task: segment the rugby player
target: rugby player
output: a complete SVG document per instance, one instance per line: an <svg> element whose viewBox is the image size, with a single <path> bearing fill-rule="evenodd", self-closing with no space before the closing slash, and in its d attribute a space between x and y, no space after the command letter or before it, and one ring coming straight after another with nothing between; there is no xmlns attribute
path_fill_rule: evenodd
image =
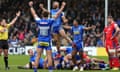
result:
<svg viewBox="0 0 120 72"><path fill-rule="evenodd" d="M79 20L75 19L73 21L73 26L72 27L70 26L64 26L65 29L70 29L71 31L72 36L73 34L73 40L74 44L73 45L72 58L73 62L75 65L73 69L74 72L76 69L78 69L79 66L80 66L80 71L83 71L83 61L84 63L83 58L83 36L84 30L89 30L95 28L94 24L92 27L84 27L83 25L79 25ZM75 61L76 61L75 56L77 53L78 51L81 58L81 62L82 61L80 65L79 65L77 65Z"/></svg>
<svg viewBox="0 0 120 72"><path fill-rule="evenodd" d="M108 23L107 27L104 28L103 37L103 42L105 47L108 54L110 67L111 68L114 70L118 70L120 66L119 58L116 56L116 52L118 51L116 51L119 44L118 41L117 36L120 30L118 26L114 21L112 16L108 16L108 17L107 19Z"/></svg>
<svg viewBox="0 0 120 72"><path fill-rule="evenodd" d="M56 43L56 46L58 53L60 53L60 49L61 41L60 42L61 38L60 40L61 36L67 40L70 44L72 44L72 40L68 37L67 36L65 33L64 28L63 30L62 25L63 21L64 23L68 20L65 18L63 11L58 17L54 23L53 26L53 34L52 32L53 36L53 37ZM53 9L51 9L50 13L52 17L53 18L59 10L59 2L55 1L53 3ZM46 9L42 6L44 5L40 4L40 8L44 11L46 11ZM58 55L59 55L59 54L58 54Z"/></svg>
<svg viewBox="0 0 120 72"><path fill-rule="evenodd" d="M29 57L30 55L29 63L28 63L24 66L18 66L19 69L33 69L34 65L35 65L35 61L37 54L36 50L35 52L31 49L29 49L28 51ZM46 63L43 58L40 58L38 66L38 69L40 69L46 68L45 65L46 67L45 63Z"/></svg>
<svg viewBox="0 0 120 72"><path fill-rule="evenodd" d="M52 57L51 42L51 29L53 24L56 18L57 20L58 17L61 13L65 6L65 3L63 2L61 7L54 17L52 20L52 18L48 19L49 13L48 11L43 11L42 14L42 19L39 18L35 11L33 7L33 3L31 0L29 3L31 14L32 12L32 15L34 18L36 22L36 23L38 26L40 30L38 38L38 42L37 55L35 62L34 68L34 72L37 72L37 68L39 63L39 60L41 56L43 49L47 49L46 50L48 61L48 66L49 72L52 72L53 70L52 61Z"/></svg>

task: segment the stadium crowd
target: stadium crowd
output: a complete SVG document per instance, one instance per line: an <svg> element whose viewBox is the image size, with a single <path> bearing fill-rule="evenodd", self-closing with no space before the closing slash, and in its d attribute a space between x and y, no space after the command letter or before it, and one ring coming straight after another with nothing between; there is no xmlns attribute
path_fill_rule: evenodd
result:
<svg viewBox="0 0 120 72"><path fill-rule="evenodd" d="M67 6L64 11L67 19L68 19L68 22L64 25L72 25L73 19L75 19L75 18L79 19L80 23L87 27L93 25L93 24L96 25L96 29L91 30L84 33L84 45L87 46L103 46L102 41L101 33L102 33L104 26L104 0L64 0L67 2ZM33 45L33 42L35 38L36 38L38 33L38 29L32 17L31 17L28 4L29 0L12 0L8 0L8 1L1 4L0 11L0 17L2 18L6 18L8 22L13 18L16 11L21 10L22 14L20 18L15 24L15 25L10 28L9 37L9 43L11 46L15 44L26 45ZM110 0L109 3L109 15L111 15L115 18L116 22L120 25L120 12L119 8L120 2L115 2L114 0ZM40 14L41 10L39 9L38 8L39 3L44 3L47 9L47 0L33 0L36 6L35 5L35 9L38 9L37 12L38 13ZM64 39L63 39L61 44L64 45L68 45ZM66 29L66 33L71 37L67 31ZM61 2L62 2L62 0L58 0Z"/></svg>

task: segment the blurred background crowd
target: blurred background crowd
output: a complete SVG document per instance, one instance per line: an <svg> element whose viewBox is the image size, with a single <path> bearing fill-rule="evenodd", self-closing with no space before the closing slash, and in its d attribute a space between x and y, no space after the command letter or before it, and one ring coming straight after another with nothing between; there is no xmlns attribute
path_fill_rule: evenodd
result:
<svg viewBox="0 0 120 72"><path fill-rule="evenodd" d="M106 0L64 0L65 1L67 5L65 9L64 8L65 15L68 20L68 24L67 22L66 25L72 25L73 19L79 19L79 24L83 25L87 27L91 26L92 25L96 25L96 29L94 29L89 31L85 31L84 36L84 46L103 46L101 32L102 34L102 30L103 32L105 22L104 21L104 7L105 9L104 2ZM21 46L28 45L33 45L33 43L38 35L39 30L33 19L29 10L28 2L31 0L1 0L0 3L0 18L4 18L6 19L8 23L15 17L15 13L19 10L22 12L21 16L17 21L14 26L11 27L9 31L9 42L10 46L19 45L23 45ZM109 15L112 15L119 26L120 24L120 1L118 0L109 0ZM35 7L36 11L40 17L41 9L40 10L39 6L40 3L44 3L44 5L47 9L47 0L33 0L35 4L34 9ZM66 41L63 39L61 39L61 45L68 45ZM68 30L65 30L67 35L70 37L72 36L68 33ZM63 0L56 0L59 1L61 3ZM54 46L54 41L53 44ZM55 0L51 0L53 1ZM117 1L119 2L116 2Z"/></svg>

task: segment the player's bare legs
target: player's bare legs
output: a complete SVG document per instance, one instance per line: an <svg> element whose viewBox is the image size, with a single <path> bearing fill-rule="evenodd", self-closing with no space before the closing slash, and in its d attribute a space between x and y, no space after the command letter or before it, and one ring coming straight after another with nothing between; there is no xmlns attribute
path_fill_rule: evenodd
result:
<svg viewBox="0 0 120 72"><path fill-rule="evenodd" d="M60 29L59 34L60 32L60 35L64 38L71 44L72 44L72 40L66 35L64 29Z"/></svg>
<svg viewBox="0 0 120 72"><path fill-rule="evenodd" d="M49 72L52 72L53 68L53 67L52 63L53 65L52 60L52 51L50 50L45 51L47 52L48 64L48 66Z"/></svg>
<svg viewBox="0 0 120 72"><path fill-rule="evenodd" d="M81 59L81 62L79 66L80 66L80 71L83 71L84 69L83 65L84 65L83 53L83 50L80 50L79 55ZM81 47L81 49L82 49L82 48Z"/></svg>
<svg viewBox="0 0 120 72"><path fill-rule="evenodd" d="M77 54L77 50L74 49L72 52L72 61L74 65L73 71L76 71L78 68L76 64L76 60L75 55Z"/></svg>
<svg viewBox="0 0 120 72"><path fill-rule="evenodd" d="M37 50L37 57L36 58L34 67L35 71L33 72L37 72L38 64L39 64L39 60L41 56L43 49L41 48L37 48L36 52Z"/></svg>
<svg viewBox="0 0 120 72"><path fill-rule="evenodd" d="M56 44L57 51L60 53L59 50L60 52L60 46L61 42L60 39L60 35L58 34L53 33L53 37Z"/></svg>

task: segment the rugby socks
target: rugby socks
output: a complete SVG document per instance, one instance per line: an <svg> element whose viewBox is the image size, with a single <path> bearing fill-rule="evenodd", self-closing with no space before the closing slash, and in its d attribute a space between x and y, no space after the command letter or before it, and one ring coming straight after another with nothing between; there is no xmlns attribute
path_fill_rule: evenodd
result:
<svg viewBox="0 0 120 72"><path fill-rule="evenodd" d="M119 63L119 58L115 57L116 58L111 58L110 61L110 67L113 67L111 68L115 67L119 67L120 66Z"/></svg>
<svg viewBox="0 0 120 72"><path fill-rule="evenodd" d="M57 64L57 67L55 68L60 69L62 67L61 64Z"/></svg>
<svg viewBox="0 0 120 72"><path fill-rule="evenodd" d="M99 63L99 67L101 68L105 68L105 64L101 63Z"/></svg>
<svg viewBox="0 0 120 72"><path fill-rule="evenodd" d="M9 67L8 66L8 57L4 57L5 68Z"/></svg>
<svg viewBox="0 0 120 72"><path fill-rule="evenodd" d="M66 67L69 68L70 66L70 62L66 62Z"/></svg>
<svg viewBox="0 0 120 72"><path fill-rule="evenodd" d="M32 68L34 69L34 72L37 72L37 68L36 67Z"/></svg>
<svg viewBox="0 0 120 72"><path fill-rule="evenodd" d="M49 72L53 72L53 66L49 66L48 68Z"/></svg>

